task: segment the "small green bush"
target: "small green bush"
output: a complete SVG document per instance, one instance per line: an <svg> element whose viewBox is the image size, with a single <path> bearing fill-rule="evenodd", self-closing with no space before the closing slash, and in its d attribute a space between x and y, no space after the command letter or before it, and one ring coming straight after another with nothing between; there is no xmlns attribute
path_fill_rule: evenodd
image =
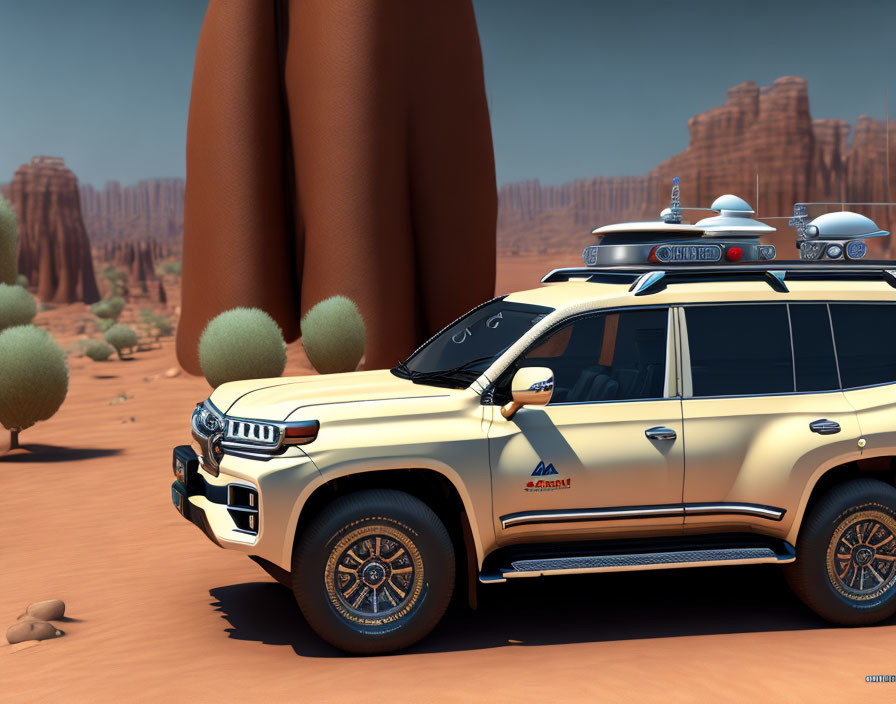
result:
<svg viewBox="0 0 896 704"><path fill-rule="evenodd" d="M84 355L85 355L94 361L106 361L115 351L113 347L103 342L95 340L91 340L87 344L84 350Z"/></svg>
<svg viewBox="0 0 896 704"><path fill-rule="evenodd" d="M126 288L127 275L124 271L113 265L107 265L103 271L103 276L109 283L111 292L113 297L120 297Z"/></svg>
<svg viewBox="0 0 896 704"><path fill-rule="evenodd" d="M49 418L58 410L65 398L68 386L68 371L64 352L45 330L28 325L9 328L0 333L0 358L3 362L0 366L0 423L11 432L10 449L18 447L18 433L40 421Z"/></svg>
<svg viewBox="0 0 896 704"><path fill-rule="evenodd" d="M171 336L173 329L171 322L165 317L155 315L151 309L145 308L140 311L141 321L151 330L156 332L158 337Z"/></svg>
<svg viewBox="0 0 896 704"><path fill-rule="evenodd" d="M27 289L29 285L28 277L22 274L18 274L16 278L15 285Z"/></svg>
<svg viewBox="0 0 896 704"><path fill-rule="evenodd" d="M25 289L19 286L0 283L0 331L11 327L30 324L37 313L37 304L33 296Z"/></svg>
<svg viewBox="0 0 896 704"><path fill-rule="evenodd" d="M0 194L0 283L15 285L17 276L17 244L18 240L16 215L9 203Z"/></svg>
<svg viewBox="0 0 896 704"><path fill-rule="evenodd" d="M105 341L117 351L119 358L123 359L123 351L131 349L137 346L138 342L137 336L134 330L127 325L119 324L115 324L106 331L104 335Z"/></svg>
<svg viewBox="0 0 896 704"><path fill-rule="evenodd" d="M108 319L99 318L94 320L96 328L99 332L104 333L116 324L114 320Z"/></svg>
<svg viewBox="0 0 896 704"><path fill-rule="evenodd" d="M215 387L230 381L281 376L286 365L286 347L281 330L275 321L265 312L257 308L235 308L220 314L209 323L202 334L199 343L199 360L203 373L211 386Z"/></svg>
<svg viewBox="0 0 896 704"><path fill-rule="evenodd" d="M301 322L302 342L308 357L315 369L321 373L334 373L354 371L364 353L366 332L363 319L354 302L344 296L334 296L318 303L307 312Z"/></svg>
<svg viewBox="0 0 896 704"><path fill-rule="evenodd" d="M123 311L126 304L123 298L116 296L97 302L91 306L91 311L99 318L111 320L117 320Z"/></svg>
<svg viewBox="0 0 896 704"><path fill-rule="evenodd" d="M174 261L169 261L159 264L156 269L156 273L159 275L169 274L174 275L180 275L182 270L181 260L176 260Z"/></svg>

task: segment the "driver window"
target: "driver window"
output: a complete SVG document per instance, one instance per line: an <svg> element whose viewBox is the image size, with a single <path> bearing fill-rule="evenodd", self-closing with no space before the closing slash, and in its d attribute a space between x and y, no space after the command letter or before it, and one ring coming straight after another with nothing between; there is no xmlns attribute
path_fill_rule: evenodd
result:
<svg viewBox="0 0 896 704"><path fill-rule="evenodd" d="M555 387L551 403L579 403L662 398L664 386L668 315L667 309L651 309L605 313L582 318L555 331L527 351L516 367L543 366L550 367L554 371Z"/></svg>

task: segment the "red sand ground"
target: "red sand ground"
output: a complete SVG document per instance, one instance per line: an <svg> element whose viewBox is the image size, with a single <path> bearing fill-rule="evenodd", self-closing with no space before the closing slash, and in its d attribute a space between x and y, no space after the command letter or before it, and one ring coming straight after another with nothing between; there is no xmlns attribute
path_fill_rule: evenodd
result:
<svg viewBox="0 0 896 704"><path fill-rule="evenodd" d="M0 643L0 698L4 701L430 701L717 701L738 700L855 701L864 696L881 701L896 699L896 684L866 684L866 674L896 674L893 621L875 628L832 629L792 597L775 568L718 568L536 580L484 588L477 613L455 606L430 638L407 652L384 657L358 658L341 655L318 640L304 622L292 596L243 556L218 549L174 511L169 499L171 446L189 441L187 422L192 406L210 392L203 378L164 375L175 364L171 339L160 349L138 354L134 361L97 363L72 356L69 397L56 416L21 435L31 452L0 455L0 633L34 600L64 598L70 620L60 625L66 636L22 649ZM575 261L518 256L503 261L498 292L529 286L550 267ZM84 316L84 306L69 306L39 315L65 346L72 340L73 322ZM308 365L297 345L291 345L288 373L308 372Z"/></svg>

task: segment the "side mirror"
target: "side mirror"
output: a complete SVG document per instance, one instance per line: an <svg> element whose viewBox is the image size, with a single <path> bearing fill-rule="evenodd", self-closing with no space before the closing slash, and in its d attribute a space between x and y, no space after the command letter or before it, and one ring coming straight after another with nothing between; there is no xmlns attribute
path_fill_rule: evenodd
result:
<svg viewBox="0 0 896 704"><path fill-rule="evenodd" d="M501 408L501 414L507 419L512 418L519 409L526 405L539 406L547 405L551 399L554 387L554 378L552 370L546 367L529 367L519 369L514 375L511 384L512 401Z"/></svg>

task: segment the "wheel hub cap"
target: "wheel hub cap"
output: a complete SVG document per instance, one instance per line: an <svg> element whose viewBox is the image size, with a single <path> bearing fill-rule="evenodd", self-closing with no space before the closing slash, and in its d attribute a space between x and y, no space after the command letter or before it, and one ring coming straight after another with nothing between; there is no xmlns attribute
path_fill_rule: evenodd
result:
<svg viewBox="0 0 896 704"><path fill-rule="evenodd" d="M842 520L835 530L827 550L827 570L832 586L843 596L853 601L867 601L877 599L894 587L896 583L896 520L885 511L869 510L853 514Z"/></svg>

